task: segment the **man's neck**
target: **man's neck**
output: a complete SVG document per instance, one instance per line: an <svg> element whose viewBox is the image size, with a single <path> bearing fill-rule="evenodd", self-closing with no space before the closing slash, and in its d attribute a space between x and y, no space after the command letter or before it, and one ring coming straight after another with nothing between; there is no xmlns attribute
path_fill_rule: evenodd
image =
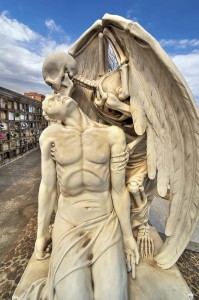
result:
<svg viewBox="0 0 199 300"><path fill-rule="evenodd" d="M63 125L70 127L74 127L76 129L80 131L82 130L82 126L81 115L77 106L67 117L63 123Z"/></svg>
<svg viewBox="0 0 199 300"><path fill-rule="evenodd" d="M63 123L66 127L71 127L78 130L78 131L82 132L89 128L90 127L94 125L94 122L87 117L81 110L77 105L72 112L71 112L69 116L67 116L67 117Z"/></svg>

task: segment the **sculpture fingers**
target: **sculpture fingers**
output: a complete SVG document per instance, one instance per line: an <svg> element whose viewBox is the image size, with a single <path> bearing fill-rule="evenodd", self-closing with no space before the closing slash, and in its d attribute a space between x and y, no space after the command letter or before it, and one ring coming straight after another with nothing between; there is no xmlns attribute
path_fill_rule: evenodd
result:
<svg viewBox="0 0 199 300"><path fill-rule="evenodd" d="M139 258L140 258L138 249L137 244L133 236L128 236L130 237L124 237L124 251L127 256L128 259L130 257L128 256L133 256L135 259L136 264L140 263L139 262Z"/></svg>
<svg viewBox="0 0 199 300"><path fill-rule="evenodd" d="M138 249L140 249L141 241L141 239L138 235L137 240L137 245Z"/></svg>
<svg viewBox="0 0 199 300"><path fill-rule="evenodd" d="M150 256L154 255L152 253L152 238L151 240L148 236L148 255Z"/></svg>
<svg viewBox="0 0 199 300"><path fill-rule="evenodd" d="M41 244L37 241L35 245L35 255L37 259L37 260L41 260L45 259L46 252L45 251L43 245L39 245Z"/></svg>
<svg viewBox="0 0 199 300"><path fill-rule="evenodd" d="M149 246L150 246L149 242L149 238L147 236L144 240L145 245L145 249L144 253L145 257L148 257L149 253Z"/></svg>
<svg viewBox="0 0 199 300"><path fill-rule="evenodd" d="M46 253L44 254L43 252L41 256L41 252L39 255L39 252L36 256L37 260L44 260L50 257L51 254L50 253Z"/></svg>
<svg viewBox="0 0 199 300"><path fill-rule="evenodd" d="M135 268L136 270L135 261L135 256L133 255L130 256L131 264L131 274L133 279L135 279L136 275L136 271Z"/></svg>
<svg viewBox="0 0 199 300"><path fill-rule="evenodd" d="M149 256L154 256L154 242L152 238L151 237L147 237L147 242L146 240L147 245L147 249L145 254L147 258Z"/></svg>
<svg viewBox="0 0 199 300"><path fill-rule="evenodd" d="M137 266L139 263L140 257L138 249L139 248L135 248L134 252L135 256L135 262Z"/></svg>
<svg viewBox="0 0 199 300"><path fill-rule="evenodd" d="M141 245L140 252L142 257L144 257L144 239L145 238L141 237Z"/></svg>
<svg viewBox="0 0 199 300"><path fill-rule="evenodd" d="M154 254L154 244L153 240L150 235L150 228L148 224L144 224L140 226L138 230L137 242L138 248L140 252L141 257L147 257Z"/></svg>
<svg viewBox="0 0 199 300"><path fill-rule="evenodd" d="M46 250L45 248L46 253L51 253L52 249L52 243L49 243L46 248Z"/></svg>
<svg viewBox="0 0 199 300"><path fill-rule="evenodd" d="M132 255L128 254L127 253L126 258L127 272L130 272L131 270L131 256Z"/></svg>

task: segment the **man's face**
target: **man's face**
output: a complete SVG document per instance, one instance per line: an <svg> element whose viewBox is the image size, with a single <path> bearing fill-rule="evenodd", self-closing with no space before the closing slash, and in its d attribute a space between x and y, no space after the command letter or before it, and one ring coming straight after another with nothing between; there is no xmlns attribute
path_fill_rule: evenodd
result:
<svg viewBox="0 0 199 300"><path fill-rule="evenodd" d="M63 121L70 115L71 111L72 104L75 102L72 98L65 96L60 96L60 94L55 94L53 95L47 95L45 99L42 104L42 107L45 115L47 115L50 119Z"/></svg>
<svg viewBox="0 0 199 300"><path fill-rule="evenodd" d="M58 94L54 95L47 95L45 99L42 104L42 107L45 114L51 119L53 119L60 120L63 113L63 110L64 106Z"/></svg>

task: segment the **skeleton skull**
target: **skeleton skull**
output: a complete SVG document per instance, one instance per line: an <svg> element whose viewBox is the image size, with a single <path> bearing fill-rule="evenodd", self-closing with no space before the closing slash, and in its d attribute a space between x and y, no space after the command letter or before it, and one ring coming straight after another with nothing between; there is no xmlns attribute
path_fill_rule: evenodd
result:
<svg viewBox="0 0 199 300"><path fill-rule="evenodd" d="M77 66L76 62L72 56L67 53L63 52L56 52L58 53L53 53L48 56L44 61L42 71L43 77L46 83L51 86L51 87L54 91L54 93L61 93L62 95L71 96L73 89L74 84L73 83L72 79L74 75L75 75L77 70Z"/></svg>

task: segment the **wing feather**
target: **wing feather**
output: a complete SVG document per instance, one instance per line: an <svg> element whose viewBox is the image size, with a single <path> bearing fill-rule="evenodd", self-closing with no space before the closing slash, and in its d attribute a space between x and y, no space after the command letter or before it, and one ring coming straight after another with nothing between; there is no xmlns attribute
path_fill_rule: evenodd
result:
<svg viewBox="0 0 199 300"><path fill-rule="evenodd" d="M156 154L154 132L150 124L148 124L147 129L147 161L148 175L151 180L153 180L156 176L156 164L157 166L156 159Z"/></svg>

